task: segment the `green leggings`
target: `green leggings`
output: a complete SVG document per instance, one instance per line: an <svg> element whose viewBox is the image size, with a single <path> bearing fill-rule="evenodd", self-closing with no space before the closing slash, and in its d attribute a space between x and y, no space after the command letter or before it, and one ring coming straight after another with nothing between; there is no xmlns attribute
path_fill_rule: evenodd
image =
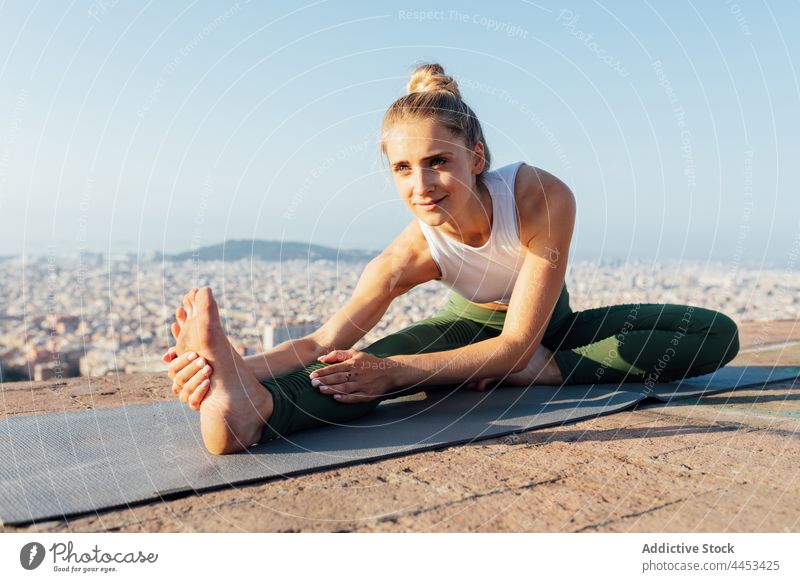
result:
<svg viewBox="0 0 800 582"><path fill-rule="evenodd" d="M569 293L564 285L541 342L547 348L553 352L565 384L586 384L636 382L648 385L706 374L726 364L736 356L739 346L737 326L729 317L719 312L699 307L670 304L625 304L573 312L569 305ZM368 346L363 351L379 357L445 351L498 336L502 330L506 313L476 306L452 291L446 305L434 316L415 323ZM321 424L345 423L369 413L383 400L397 395L357 404L339 403L310 384L309 373L328 364L314 363L301 370L260 382L271 392L274 402L274 411L265 428L262 441Z"/></svg>

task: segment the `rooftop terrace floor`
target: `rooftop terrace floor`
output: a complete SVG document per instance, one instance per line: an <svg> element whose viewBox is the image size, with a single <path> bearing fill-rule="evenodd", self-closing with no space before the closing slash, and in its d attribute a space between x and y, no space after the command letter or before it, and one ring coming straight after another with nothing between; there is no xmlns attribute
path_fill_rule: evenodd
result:
<svg viewBox="0 0 800 582"><path fill-rule="evenodd" d="M511 439L506 437L326 471L94 514L64 521L51 521L24 527L1 527L4 532L312 532L348 531L549 532L800 532L800 381L768 384L765 390L743 389L669 405L647 404L622 412L559 427L529 431ZM174 398L162 374L136 374L102 378L72 378L62 382L7 383L1 388L0 417L116 406ZM745 322L740 325L742 350L732 365L800 365L800 320Z"/></svg>

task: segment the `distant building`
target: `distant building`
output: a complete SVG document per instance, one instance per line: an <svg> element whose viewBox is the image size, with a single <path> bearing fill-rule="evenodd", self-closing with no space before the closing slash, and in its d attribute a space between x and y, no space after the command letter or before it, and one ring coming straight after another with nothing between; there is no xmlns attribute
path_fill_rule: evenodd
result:
<svg viewBox="0 0 800 582"><path fill-rule="evenodd" d="M280 344L292 339L298 339L312 333L319 327L319 323L303 323L305 324L285 325L264 325L263 346L266 351Z"/></svg>
<svg viewBox="0 0 800 582"><path fill-rule="evenodd" d="M38 363L33 366L33 381L41 381L55 379L61 380L64 376L61 368L54 363Z"/></svg>

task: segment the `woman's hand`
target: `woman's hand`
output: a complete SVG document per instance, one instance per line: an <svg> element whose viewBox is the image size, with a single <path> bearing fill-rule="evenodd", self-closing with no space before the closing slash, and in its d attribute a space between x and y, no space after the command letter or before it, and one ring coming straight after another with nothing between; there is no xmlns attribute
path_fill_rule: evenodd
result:
<svg viewBox="0 0 800 582"><path fill-rule="evenodd" d="M331 395L338 401L344 403L358 403L374 400L397 386L396 380L398 363L388 358L382 358L356 350L335 350L317 359L329 366L313 371L310 375L312 385L317 386L322 394Z"/></svg>
<svg viewBox="0 0 800 582"><path fill-rule="evenodd" d="M211 366L207 364L203 358L199 358L195 352L189 352L178 356L175 348L171 347L162 357L162 361L170 365L168 375L173 381L172 390L174 394L179 394L180 401L188 405L195 410L199 410L202 401L207 393L210 386L210 378L213 372ZM176 322L171 325L171 331L176 341L180 333L181 325L186 321L187 313L182 306L176 310Z"/></svg>
<svg viewBox="0 0 800 582"><path fill-rule="evenodd" d="M202 401L210 386L210 378L213 372L211 366L207 364L205 360L194 352L189 352L179 356L175 352L174 347L170 349L161 359L166 363L171 363L167 374L173 381L172 392L179 395L180 401L188 405L195 410L199 410Z"/></svg>

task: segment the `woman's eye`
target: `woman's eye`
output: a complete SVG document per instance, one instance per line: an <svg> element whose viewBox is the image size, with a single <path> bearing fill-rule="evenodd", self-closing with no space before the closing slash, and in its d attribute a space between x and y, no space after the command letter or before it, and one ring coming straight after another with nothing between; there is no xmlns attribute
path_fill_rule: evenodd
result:
<svg viewBox="0 0 800 582"><path fill-rule="evenodd" d="M447 160L440 158L433 158L430 163L431 166L440 166L446 163ZM395 167L395 172L404 172L409 170L410 168L407 164L402 164Z"/></svg>

